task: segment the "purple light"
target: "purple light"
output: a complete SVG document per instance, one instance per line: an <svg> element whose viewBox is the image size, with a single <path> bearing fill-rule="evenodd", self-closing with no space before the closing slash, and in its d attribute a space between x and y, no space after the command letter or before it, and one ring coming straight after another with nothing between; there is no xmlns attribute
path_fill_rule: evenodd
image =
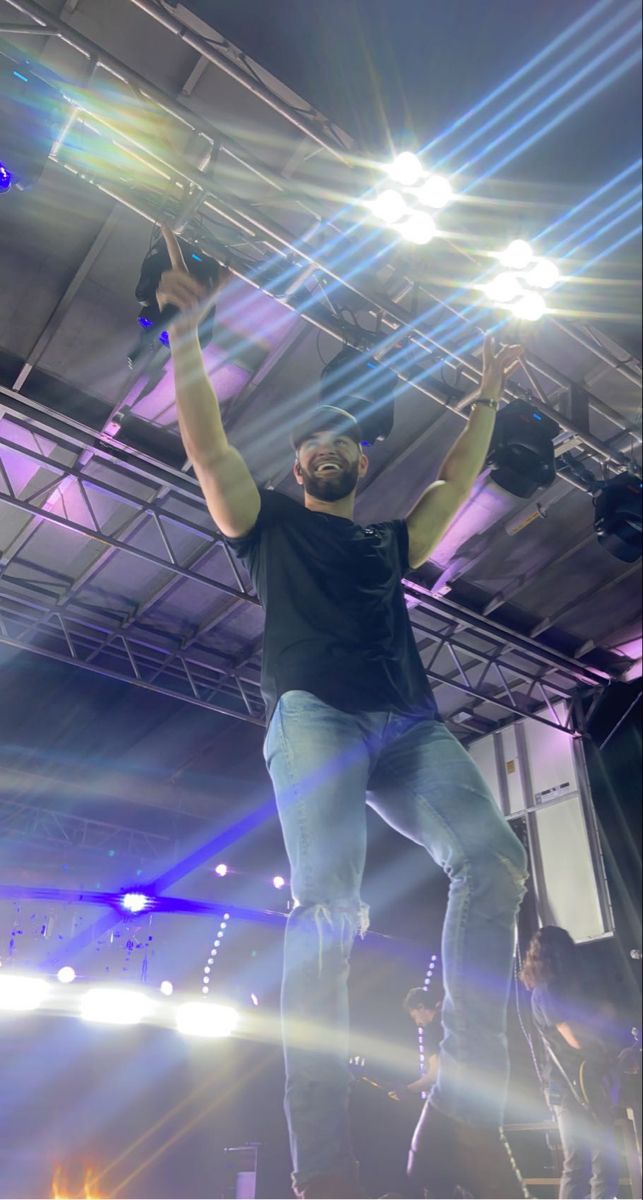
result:
<svg viewBox="0 0 643 1200"><path fill-rule="evenodd" d="M222 878L228 874L228 867L225 863L221 863L216 866L214 870L217 875Z"/></svg>
<svg viewBox="0 0 643 1200"><path fill-rule="evenodd" d="M10 189L12 182L12 174L6 166L0 161L0 193L8 191Z"/></svg>
<svg viewBox="0 0 643 1200"><path fill-rule="evenodd" d="M274 887L278 890L282 889L286 885L286 881L281 875L276 875L272 881Z"/></svg>
<svg viewBox="0 0 643 1200"><path fill-rule="evenodd" d="M120 902L121 906L124 910L133 914L137 914L144 911L150 907L152 902L150 897L142 893L128 892L122 896Z"/></svg>
<svg viewBox="0 0 643 1200"><path fill-rule="evenodd" d="M142 315L138 316L138 323L144 328L151 328L153 324L152 320Z"/></svg>
<svg viewBox="0 0 643 1200"><path fill-rule="evenodd" d="M169 346L170 342L169 341L169 335L167 331L162 331L158 338L159 342L165 346Z"/></svg>

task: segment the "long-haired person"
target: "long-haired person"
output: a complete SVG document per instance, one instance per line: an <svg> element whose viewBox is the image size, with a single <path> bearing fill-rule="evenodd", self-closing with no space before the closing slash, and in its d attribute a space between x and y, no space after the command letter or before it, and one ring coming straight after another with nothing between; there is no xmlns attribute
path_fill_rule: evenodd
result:
<svg viewBox="0 0 643 1200"><path fill-rule="evenodd" d="M564 1159L559 1196L567 1199L591 1196L593 1200L608 1200L617 1194L619 1157L615 1143L611 1097L609 1088L611 1067L616 1055L615 1010L601 995L601 988L583 967L579 948L566 930L555 926L544 926L532 936L521 973L522 982L530 992L533 1019L543 1042L543 1077L547 1101L557 1121Z"/></svg>

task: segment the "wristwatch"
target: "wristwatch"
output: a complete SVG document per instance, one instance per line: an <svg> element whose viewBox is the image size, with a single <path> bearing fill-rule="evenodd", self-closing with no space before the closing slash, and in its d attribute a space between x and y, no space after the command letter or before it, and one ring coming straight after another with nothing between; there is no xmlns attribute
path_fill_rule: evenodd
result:
<svg viewBox="0 0 643 1200"><path fill-rule="evenodd" d="M479 397L474 402L473 406L482 406L487 407L496 412L499 406L499 401L491 398Z"/></svg>

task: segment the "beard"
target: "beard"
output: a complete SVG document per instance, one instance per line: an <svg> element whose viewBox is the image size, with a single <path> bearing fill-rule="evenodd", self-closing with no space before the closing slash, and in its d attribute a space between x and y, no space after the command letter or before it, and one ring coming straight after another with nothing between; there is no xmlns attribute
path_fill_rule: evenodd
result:
<svg viewBox="0 0 643 1200"><path fill-rule="evenodd" d="M359 463L356 462L326 475L311 474L300 465L300 469L306 493L314 498L322 501L331 502L343 499L354 491L358 482Z"/></svg>

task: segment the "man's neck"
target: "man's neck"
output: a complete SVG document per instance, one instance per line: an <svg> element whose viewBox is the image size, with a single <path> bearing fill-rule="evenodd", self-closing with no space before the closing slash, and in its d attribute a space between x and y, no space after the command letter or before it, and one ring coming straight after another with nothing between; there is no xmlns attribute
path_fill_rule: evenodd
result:
<svg viewBox="0 0 643 1200"><path fill-rule="evenodd" d="M354 515L355 495L353 493L339 500L333 501L325 501L312 496L305 492L304 497L305 506L308 510L346 519L353 521Z"/></svg>

